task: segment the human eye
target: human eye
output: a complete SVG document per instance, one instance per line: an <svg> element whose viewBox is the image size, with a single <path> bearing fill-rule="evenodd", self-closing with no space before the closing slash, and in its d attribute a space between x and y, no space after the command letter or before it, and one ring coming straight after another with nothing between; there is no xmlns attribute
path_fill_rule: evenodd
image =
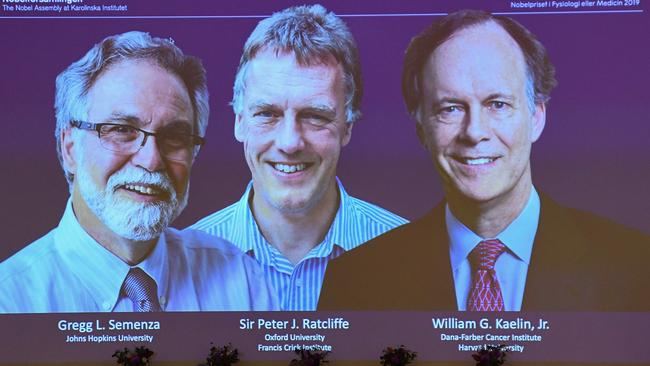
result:
<svg viewBox="0 0 650 366"><path fill-rule="evenodd" d="M137 138L139 134L139 130L133 126L121 124L105 124L100 127L100 134L108 138L114 139L118 139L121 141L129 141Z"/></svg>
<svg viewBox="0 0 650 366"><path fill-rule="evenodd" d="M443 105L436 106L434 112L437 119L443 122L449 123L456 122L463 119L464 112L464 108L460 105L450 104L452 105L447 105L443 104Z"/></svg>
<svg viewBox="0 0 650 366"><path fill-rule="evenodd" d="M324 115L319 113L305 113L302 117L301 119L311 125L316 126L324 126L332 122L333 118Z"/></svg>
<svg viewBox="0 0 650 366"><path fill-rule="evenodd" d="M137 131L138 130L131 126L126 125L122 125L116 124L118 125L110 125L106 127L108 127L108 131L112 133L127 134L131 134L137 132Z"/></svg>
<svg viewBox="0 0 650 366"><path fill-rule="evenodd" d="M259 111L254 114L255 117L261 117L268 118L276 116L274 115L276 114L270 111Z"/></svg>
<svg viewBox="0 0 650 366"><path fill-rule="evenodd" d="M175 148L184 148L189 147L192 143L192 139L193 141L192 135L185 133L167 133L162 135L161 134L161 139L164 144L168 147Z"/></svg>
<svg viewBox="0 0 650 366"><path fill-rule="evenodd" d="M337 120L337 113L335 107L328 105L312 105L304 108L298 111L297 117L300 122L315 127L324 127L333 122Z"/></svg>
<svg viewBox="0 0 650 366"><path fill-rule="evenodd" d="M255 111L253 114L253 119L258 123L263 124L272 123L277 120L280 116L281 115L277 112L271 109L262 109Z"/></svg>
<svg viewBox="0 0 650 366"><path fill-rule="evenodd" d="M460 112L462 110L457 106L446 106L448 107L444 107L440 108L440 113L447 113L447 114Z"/></svg>
<svg viewBox="0 0 650 366"><path fill-rule="evenodd" d="M498 100L493 100L488 102L488 107L491 109L496 111L503 110L509 107L509 105L507 102Z"/></svg>
<svg viewBox="0 0 650 366"><path fill-rule="evenodd" d="M193 140L192 129L190 125L186 123L175 123L165 127L157 132L156 135L160 142L164 144L168 147L175 148L181 148L186 147L191 145Z"/></svg>

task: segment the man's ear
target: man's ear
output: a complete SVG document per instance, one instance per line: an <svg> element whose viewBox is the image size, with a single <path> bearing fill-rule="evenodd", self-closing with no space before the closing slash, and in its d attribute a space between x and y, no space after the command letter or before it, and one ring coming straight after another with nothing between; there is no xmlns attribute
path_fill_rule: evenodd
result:
<svg viewBox="0 0 650 366"><path fill-rule="evenodd" d="M234 131L234 135L237 141L242 142L244 141L245 131L244 121L242 119L242 115L240 114L236 114L235 116Z"/></svg>
<svg viewBox="0 0 650 366"><path fill-rule="evenodd" d="M352 133L352 129L354 125L354 122L345 122L345 127L344 134L342 140L341 146L345 146L350 142Z"/></svg>
<svg viewBox="0 0 650 366"><path fill-rule="evenodd" d="M75 140L72 135L72 128L68 128L61 132L60 138L60 142L63 165L66 172L73 174L76 174L77 162L75 156L74 149L80 147L75 145Z"/></svg>
<svg viewBox="0 0 650 366"><path fill-rule="evenodd" d="M536 142L540 137L542 133L545 126L546 112L545 103L537 103L535 106L535 111L532 118L531 142Z"/></svg>

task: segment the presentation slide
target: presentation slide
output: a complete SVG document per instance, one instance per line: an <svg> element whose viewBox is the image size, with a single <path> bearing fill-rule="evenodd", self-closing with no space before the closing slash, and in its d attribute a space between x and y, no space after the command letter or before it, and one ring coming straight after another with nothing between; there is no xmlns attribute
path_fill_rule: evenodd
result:
<svg viewBox="0 0 650 366"><path fill-rule="evenodd" d="M0 137L0 224L7 235L0 246L0 365L110 364L114 350L144 346L155 352L154 363L194 365L204 361L212 345L233 344L244 364L288 364L298 348L327 352L331 365L377 364L383 348L402 345L418 353L417 364L473 365L472 354L488 345L506 345L509 364L650 365L647 334L650 324L650 181L650 46L650 18L647 0L346 1L54 0L2 0L0 6L0 108L3 128ZM304 16L322 17L311 24L298 24Z"/></svg>

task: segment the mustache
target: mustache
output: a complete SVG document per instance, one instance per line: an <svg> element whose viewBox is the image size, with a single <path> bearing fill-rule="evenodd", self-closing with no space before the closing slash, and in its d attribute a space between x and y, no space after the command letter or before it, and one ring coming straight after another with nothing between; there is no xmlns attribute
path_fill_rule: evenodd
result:
<svg viewBox="0 0 650 366"><path fill-rule="evenodd" d="M140 168L126 167L111 175L108 180L106 186L106 190L110 192L114 192L119 188L123 186L132 184L152 187L170 197L175 197L176 195L175 189L169 177L166 172L150 172Z"/></svg>

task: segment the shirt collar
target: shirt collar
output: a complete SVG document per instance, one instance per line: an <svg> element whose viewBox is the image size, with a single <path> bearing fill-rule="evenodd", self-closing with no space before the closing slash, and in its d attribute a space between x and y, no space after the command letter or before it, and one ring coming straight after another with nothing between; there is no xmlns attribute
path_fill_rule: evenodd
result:
<svg viewBox="0 0 650 366"><path fill-rule="evenodd" d="M169 268L169 258L166 234L163 232L159 238L152 252L141 262L137 266L144 270L157 284L158 299L168 299L167 293L168 291L171 271Z"/></svg>
<svg viewBox="0 0 650 366"><path fill-rule="evenodd" d="M346 227L345 223L349 221L354 214L354 213L350 211L351 204L350 203L351 198L347 193L337 176L336 180L338 188L340 200L338 210L327 234L325 241L339 246L346 251L350 250L356 247L359 243L355 243L352 239L353 236L346 232ZM329 245L328 254L333 250L332 245Z"/></svg>
<svg viewBox="0 0 650 366"><path fill-rule="evenodd" d="M529 265L535 235L538 227L540 211L540 197L533 186L528 201L520 214L500 233L496 236L508 249L512 253L525 263ZM473 232L455 217L447 204L445 207L445 219L450 242L450 253L452 270L456 270L467 257L476 245L481 241L488 238L482 238Z"/></svg>
<svg viewBox="0 0 650 366"><path fill-rule="evenodd" d="M242 197L238 202L233 221L239 223L243 223L244 240L233 239L236 242L245 243L241 250L251 253L263 264L277 266L281 264L285 266L287 261L282 254L263 237L251 211L249 204L254 182L250 181ZM339 194L339 207L332 223L323 241L316 246L307 254L303 260L316 257L327 257L334 253L340 254L344 251L352 249L355 245L346 234L344 226L345 220L352 214L348 212L350 205L350 198L337 176L336 181Z"/></svg>
<svg viewBox="0 0 650 366"><path fill-rule="evenodd" d="M260 250L256 250L268 244L263 237L250 208L249 203L253 187L253 182L250 181L244 193L236 205L233 220L231 220L244 230L235 230L235 232L241 232L242 237L233 238L232 242L241 243L241 251L248 252L252 251L256 253Z"/></svg>
<svg viewBox="0 0 650 366"><path fill-rule="evenodd" d="M82 285L94 300L99 310L112 310L119 300L122 284L130 269L130 266L97 242L82 228L75 216L72 205L73 200L69 199L63 216L56 231L54 244L59 252L65 265L75 274ZM162 235L151 254L143 261L138 266L157 282L159 296L164 296L167 288L169 271L166 245L161 245Z"/></svg>

